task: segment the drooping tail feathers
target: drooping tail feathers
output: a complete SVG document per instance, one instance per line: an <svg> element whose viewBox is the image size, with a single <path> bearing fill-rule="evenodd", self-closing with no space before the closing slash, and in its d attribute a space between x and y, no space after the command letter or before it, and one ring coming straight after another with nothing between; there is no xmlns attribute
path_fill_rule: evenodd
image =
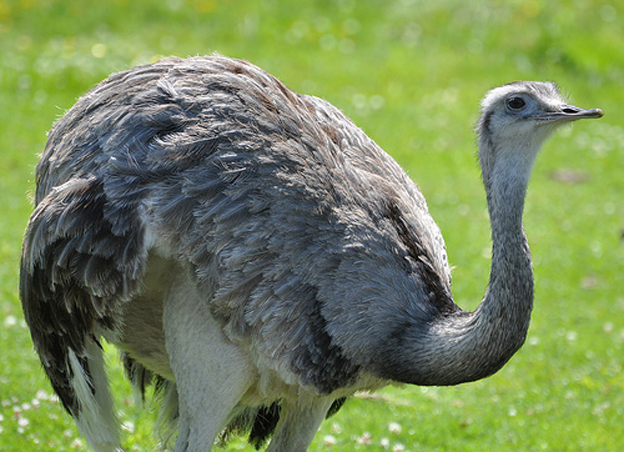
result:
<svg viewBox="0 0 624 452"><path fill-rule="evenodd" d="M131 296L143 271L145 255L142 239L142 228L139 221L126 221L122 228L117 220L121 213L107 205L103 184L92 178L74 178L50 191L38 204L29 221L22 252L20 280L20 295L24 312L36 350L53 387L67 411L75 418L80 429L92 445L103 451L116 450L119 446L117 427L99 340L102 334L114 334L116 314L125 300Z"/></svg>

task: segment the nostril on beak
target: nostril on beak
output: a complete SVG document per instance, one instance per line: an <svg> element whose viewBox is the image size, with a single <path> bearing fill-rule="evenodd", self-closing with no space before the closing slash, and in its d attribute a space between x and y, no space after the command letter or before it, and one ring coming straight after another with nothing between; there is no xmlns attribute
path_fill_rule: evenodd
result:
<svg viewBox="0 0 624 452"><path fill-rule="evenodd" d="M578 113L579 109L576 108L571 106L567 106L562 109L563 114L564 113L569 114L573 114Z"/></svg>

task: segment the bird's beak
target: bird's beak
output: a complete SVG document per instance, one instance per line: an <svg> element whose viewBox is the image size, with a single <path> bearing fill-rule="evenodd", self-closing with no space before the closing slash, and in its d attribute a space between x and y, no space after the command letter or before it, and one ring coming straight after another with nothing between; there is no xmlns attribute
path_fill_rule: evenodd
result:
<svg viewBox="0 0 624 452"><path fill-rule="evenodd" d="M561 105L559 115L573 120L577 119L588 118L598 118L602 117L604 113L601 109L584 109L571 105Z"/></svg>
<svg viewBox="0 0 624 452"><path fill-rule="evenodd" d="M552 111L541 113L537 119L546 122L553 122L557 123L574 121L579 119L588 118L598 118L602 117L604 113L601 109L583 109L572 105L562 104Z"/></svg>

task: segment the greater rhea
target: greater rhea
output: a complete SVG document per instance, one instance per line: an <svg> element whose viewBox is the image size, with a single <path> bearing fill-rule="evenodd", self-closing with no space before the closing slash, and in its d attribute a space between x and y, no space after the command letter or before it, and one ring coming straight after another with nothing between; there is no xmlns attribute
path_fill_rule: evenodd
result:
<svg viewBox="0 0 624 452"><path fill-rule="evenodd" d="M57 395L96 451L121 450L119 431L102 355L102 338L120 348L127 373L140 392L152 383L163 393L163 424L177 423L176 451L205 451L231 430L250 429L250 441L259 448L273 432L267 451L306 451L323 419L356 391L371 390L396 382L420 385L453 385L486 377L499 370L524 343L533 302L532 264L522 221L524 199L532 164L544 140L562 123L603 116L600 109L585 110L566 104L554 83L516 82L492 89L483 100L478 126L479 158L491 221L493 246L490 281L482 302L474 312L464 312L452 301L450 272L444 242L419 190L397 163L336 108L319 98L293 93L278 80L250 63L220 56L166 60L113 75L82 97L52 128L36 172L35 208L25 235L21 263L20 295L37 353Z"/></svg>

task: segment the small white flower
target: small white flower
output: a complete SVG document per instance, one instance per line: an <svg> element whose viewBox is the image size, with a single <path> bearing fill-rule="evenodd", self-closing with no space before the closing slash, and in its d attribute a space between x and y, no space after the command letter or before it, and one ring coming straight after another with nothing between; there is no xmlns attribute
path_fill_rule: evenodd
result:
<svg viewBox="0 0 624 452"><path fill-rule="evenodd" d="M19 418L17 423L19 427L24 428L28 427L30 423L28 419L22 417L20 418Z"/></svg>
<svg viewBox="0 0 624 452"><path fill-rule="evenodd" d="M361 437L357 438L357 443L361 445L368 445L372 444L371 434L368 432L364 432Z"/></svg>
<svg viewBox="0 0 624 452"><path fill-rule="evenodd" d="M331 435L326 435L324 438L324 442L326 446L331 446L335 445L337 441L335 437Z"/></svg>
<svg viewBox="0 0 624 452"><path fill-rule="evenodd" d="M401 425L395 422L391 422L388 427L388 428L391 433L398 434L400 433L402 429Z"/></svg>

